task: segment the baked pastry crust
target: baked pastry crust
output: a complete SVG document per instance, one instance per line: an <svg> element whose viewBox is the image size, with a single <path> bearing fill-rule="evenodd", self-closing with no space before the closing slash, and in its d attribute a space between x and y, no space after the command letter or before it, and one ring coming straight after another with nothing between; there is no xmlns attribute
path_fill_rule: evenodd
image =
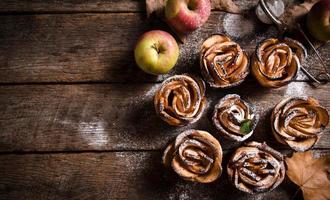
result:
<svg viewBox="0 0 330 200"><path fill-rule="evenodd" d="M157 92L154 98L154 103L155 109L160 118L165 121L169 124L175 126L181 126L196 122L201 116L206 104L205 91L205 83L199 78L183 74L184 75L177 75L170 77L163 82L160 88Z"/></svg>
<svg viewBox="0 0 330 200"><path fill-rule="evenodd" d="M201 72L204 78L209 84L211 87L218 88L228 88L236 86L243 82L246 77L249 73L249 59L246 53L241 49L240 45L233 41L227 36L218 34L219 35L213 35L204 41L201 47L200 56L200 64Z"/></svg>
<svg viewBox="0 0 330 200"><path fill-rule="evenodd" d="M286 85L294 80L300 68L303 61L307 56L307 52L303 45L299 42L295 40L289 38L285 38L282 40L274 38L270 38L260 42L256 49L252 59L251 71L254 76L261 85L265 87L277 88Z"/></svg>
<svg viewBox="0 0 330 200"><path fill-rule="evenodd" d="M297 151L305 151L313 147L317 142L320 138L323 131L329 122L329 115L326 109L320 105L318 101L311 97L291 97L284 99L276 105L272 112L271 119L272 132L275 137L280 143L288 145L291 148Z"/></svg>
<svg viewBox="0 0 330 200"><path fill-rule="evenodd" d="M285 176L285 168L282 154L271 148L265 143L260 143L253 141L248 143L244 146L238 148L232 156L227 166L227 170L230 181L234 184L236 188L242 191L249 193L256 193L270 191L277 187L280 183L281 184Z"/></svg>
<svg viewBox="0 0 330 200"><path fill-rule="evenodd" d="M214 125L217 129L221 135L229 139L237 141L243 141L250 137L253 133L256 127L259 120L259 115L257 114L254 106L241 99L239 95L235 94L229 94L222 98L219 102L215 107L212 119Z"/></svg>
<svg viewBox="0 0 330 200"><path fill-rule="evenodd" d="M187 130L178 135L174 142L169 145L164 152L162 162L166 167L171 168L181 177L186 180L203 183L207 183L215 181L221 175L222 171L222 157L223 155L221 146L217 139L207 132L199 130Z"/></svg>

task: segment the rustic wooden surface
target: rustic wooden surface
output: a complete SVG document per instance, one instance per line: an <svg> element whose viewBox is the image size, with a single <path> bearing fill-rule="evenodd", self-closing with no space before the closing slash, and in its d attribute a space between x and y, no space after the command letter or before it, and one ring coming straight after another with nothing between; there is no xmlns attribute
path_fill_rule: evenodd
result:
<svg viewBox="0 0 330 200"><path fill-rule="evenodd" d="M303 82L296 82L277 90L263 89L254 82L248 81L237 88L223 91L208 89L207 94L208 106L201 120L187 127L176 128L168 125L159 119L155 113L153 103L153 94L160 84L106 84L52 85L34 85L0 86L0 108L1 112L0 121L1 132L0 151L56 151L105 150L158 150L163 149L170 138L174 138L178 133L188 128L193 128L207 130L217 135L211 123L210 119L215 105L219 99L229 93L238 93L245 99L256 105L261 118L255 133L251 139L266 141L273 146L278 146L270 131L269 120L271 109L284 97L292 95L309 95L319 99L324 106L330 110L330 97L329 93L330 84L316 89ZM319 148L325 148L330 146L330 134L324 134L321 141L315 146ZM234 143L230 141L225 141L221 136L217 136L222 143L224 149L236 148L239 143Z"/></svg>
<svg viewBox="0 0 330 200"><path fill-rule="evenodd" d="M132 50L137 39L144 31L154 28L167 29L164 25L159 26L158 22L147 22L143 13L109 13L57 14L23 15L0 15L1 26L0 33L0 72L7 76L0 76L0 83L15 83L76 82L114 82L118 83L145 82L159 82L168 76L186 72L199 72L197 53L202 42L210 35L216 33L226 33L226 30L237 30L236 25L239 19L230 17L235 15L219 12L213 12L211 16L203 28L191 34L187 39L186 43L180 46L181 54L176 68L167 76L154 77L144 73L135 66ZM262 26L253 16L245 20L251 24L253 32L241 38L234 38L249 54L253 53L257 43L266 38L276 36L276 28ZM330 63L330 50L327 45L320 48L320 52L328 63ZM314 72L320 70L320 65L313 59L307 60L314 65L306 67ZM303 80L307 79L301 72L298 79Z"/></svg>
<svg viewBox="0 0 330 200"><path fill-rule="evenodd" d="M238 191L228 182L226 171L216 183L202 185L183 181L163 169L160 162L162 152L166 145L170 141L180 132L189 128L207 130L219 140L224 150L225 157L223 165L236 147L242 145L222 138L211 125L210 118L214 106L220 98L229 93L236 93L257 106L261 118L255 133L249 140L265 141L271 146L287 155L293 151L275 141L270 132L269 117L272 107L284 97L295 95L308 95L317 98L330 111L330 84L315 88L301 72L297 80L280 89L273 90L262 88L249 76L243 84L236 88L225 90L207 89L208 106L202 118L196 123L187 127L175 128L167 125L157 117L154 111L152 99L155 91L163 79L174 74L187 73L199 74L197 54L201 42L208 36L214 33L232 34L239 19L249 23L250 33L233 37L251 55L257 43L263 39L277 35L275 27L262 26L255 18L252 11L244 17L213 10L211 17L203 27L190 35L185 44L180 45L181 54L178 64L169 75L156 77L147 75L139 70L134 63L132 50L139 35L148 30L158 28L170 31L163 22L146 20L145 13L145 3L141 0L65 0L61 1L51 0L2 0L0 6L0 199L173 199L292 199L297 187L287 179L274 191L256 195L249 195ZM315 149L321 154L330 153L330 128L328 127ZM314 56L310 56L305 65L314 74L321 69ZM318 48L328 64L330 63L330 45L326 44ZM244 9L253 9L257 0L237 1ZM294 199L301 199L301 193Z"/></svg>
<svg viewBox="0 0 330 200"><path fill-rule="evenodd" d="M79 0L81 1L73 0L64 0L60 1L54 0L32 0L34 1L26 0L2 0L0 3L0 11L3 13L58 13L62 13L69 12L67 13L84 12L145 12L145 1L141 0ZM241 8L246 9L253 7L257 0L246 0L243 2L236 2ZM214 8L214 2L211 7ZM290 0L283 0L288 1Z"/></svg>

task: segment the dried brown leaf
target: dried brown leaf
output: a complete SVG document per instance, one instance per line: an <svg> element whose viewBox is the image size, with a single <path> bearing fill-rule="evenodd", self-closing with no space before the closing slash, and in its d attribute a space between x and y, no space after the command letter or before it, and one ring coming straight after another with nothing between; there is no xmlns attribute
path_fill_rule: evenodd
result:
<svg viewBox="0 0 330 200"><path fill-rule="evenodd" d="M329 155L316 159L313 158L313 151L308 151L306 152L297 152L293 154L291 158L286 158L285 160L288 167L287 174L291 181L298 185L303 192L304 200L330 200L330 180L328 179L328 175L330 172L330 155Z"/></svg>
<svg viewBox="0 0 330 200"><path fill-rule="evenodd" d="M211 1L212 5L212 9L213 8L216 10L228 12L233 13L240 13L241 11L241 9L231 0L213 0Z"/></svg>
<svg viewBox="0 0 330 200"><path fill-rule="evenodd" d="M306 15L314 4L320 0L306 0L302 3L297 5L298 4L295 4L289 7L284 13L281 17L287 25L291 26L292 27L295 25L302 16Z"/></svg>
<svg viewBox="0 0 330 200"><path fill-rule="evenodd" d="M146 0L146 7L147 17L149 18L152 13L156 13L157 16L160 16L162 13L164 9L165 4L165 0Z"/></svg>

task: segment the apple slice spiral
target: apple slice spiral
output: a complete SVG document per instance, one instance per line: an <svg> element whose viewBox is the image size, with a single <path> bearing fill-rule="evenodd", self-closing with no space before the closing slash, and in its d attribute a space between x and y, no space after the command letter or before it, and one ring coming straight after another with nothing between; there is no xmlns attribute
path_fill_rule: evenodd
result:
<svg viewBox="0 0 330 200"><path fill-rule="evenodd" d="M201 116L206 104L205 91L205 83L201 79L196 77L192 77L188 75L175 75L165 80L156 94L154 98L154 103L157 114L165 121L169 124L175 126L180 126L185 125L196 122Z"/></svg>
<svg viewBox="0 0 330 200"><path fill-rule="evenodd" d="M246 144L245 146L238 148L232 156L227 166L227 171L230 179L237 189L249 193L256 193L270 191L277 187L283 180L285 176L285 168L282 155L270 147L265 143L260 143L253 141Z"/></svg>
<svg viewBox="0 0 330 200"><path fill-rule="evenodd" d="M163 163L166 167L170 167L181 177L186 180L203 183L207 183L215 181L221 175L222 171L221 162L222 164L222 149L220 143L212 135L207 132L199 130L188 130L183 132L176 137L175 141L168 146L164 152L163 159Z"/></svg>
<svg viewBox="0 0 330 200"><path fill-rule="evenodd" d="M255 107L241 99L239 95L233 94L229 94L222 98L216 106L213 115L212 119L213 123L218 130L220 134L227 138L237 141L244 141L252 135L255 128L257 124L259 119L259 115L255 112Z"/></svg>
<svg viewBox="0 0 330 200"><path fill-rule="evenodd" d="M211 87L220 88L227 88L235 86L243 82L246 77L249 73L249 60L247 54L241 49L240 45L233 41L229 37L222 35L213 35L206 40L202 45L200 55L200 64L201 72L205 80L209 83Z"/></svg>
<svg viewBox="0 0 330 200"><path fill-rule="evenodd" d="M297 41L289 38L286 38L282 40L274 38L270 38L263 41L257 46L255 53L252 59L252 73L257 80L262 86L266 87L277 88L286 85L295 78L303 60L307 57L307 52L303 45Z"/></svg>
<svg viewBox="0 0 330 200"><path fill-rule="evenodd" d="M321 106L317 100L311 97L291 97L284 99L276 105L274 109L271 116L272 132L277 140L281 143L287 145L291 148L297 151L305 151L309 149L315 145L320 138L323 131L329 122L329 115L326 109Z"/></svg>

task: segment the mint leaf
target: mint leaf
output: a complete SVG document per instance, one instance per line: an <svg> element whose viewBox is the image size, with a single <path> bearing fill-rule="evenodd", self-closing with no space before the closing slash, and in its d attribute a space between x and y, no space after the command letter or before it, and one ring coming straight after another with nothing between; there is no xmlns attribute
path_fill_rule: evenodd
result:
<svg viewBox="0 0 330 200"><path fill-rule="evenodd" d="M240 126L240 132L244 134L247 134L251 132L252 130L252 121L250 120L246 120L242 122Z"/></svg>

